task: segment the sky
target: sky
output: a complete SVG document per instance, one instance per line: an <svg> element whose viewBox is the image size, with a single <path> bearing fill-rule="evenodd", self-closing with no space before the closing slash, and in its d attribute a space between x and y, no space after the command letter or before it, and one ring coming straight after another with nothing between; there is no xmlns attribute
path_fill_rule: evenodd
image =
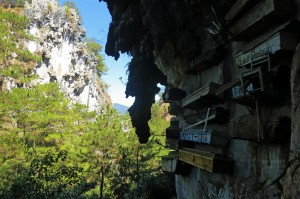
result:
<svg viewBox="0 0 300 199"><path fill-rule="evenodd" d="M109 86L108 93L111 98L113 103L117 103L129 106L133 105L134 97L126 98L125 93L126 86L127 78L126 69L127 71L127 64L130 62L131 58L126 54L121 55L117 62L113 57L105 56L104 50L106 42L109 25L111 21L111 17L107 7L106 3L102 2L100 4L99 0L69 0L75 3L79 10L83 20L83 25L86 30L87 38L95 38L103 47L103 53L105 61L104 61L109 70L106 75L103 75L102 78ZM59 0L60 5L64 5L67 0ZM122 80L121 82L120 77Z"/></svg>

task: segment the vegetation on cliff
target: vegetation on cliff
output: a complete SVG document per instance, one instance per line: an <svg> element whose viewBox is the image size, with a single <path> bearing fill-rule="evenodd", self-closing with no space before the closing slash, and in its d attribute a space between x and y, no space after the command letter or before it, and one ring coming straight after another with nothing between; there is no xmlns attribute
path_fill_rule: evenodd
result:
<svg viewBox="0 0 300 199"><path fill-rule="evenodd" d="M29 198L152 198L157 194L165 198L170 198L174 193L174 189L172 177L166 176L160 170L159 160L161 155L165 155L166 151L163 146L164 140L162 133L168 125L158 104L153 107L152 118L150 122L151 140L147 145L140 145L132 127L128 115L119 114L108 106L102 108L101 114L97 115L93 112L88 111L87 107L70 101L60 90L56 83L50 83L41 85L29 86L21 83L10 90L3 88L0 93L0 198L8 199ZM1 44L0 56L1 80L12 77L16 82L31 78L30 70L41 57L31 54L23 45L23 41L32 39L25 31L28 21L25 17L19 16L16 10L0 8L0 34ZM99 46L91 41L90 51L99 54ZM100 66L99 70L104 71L105 66ZM152 182L159 182L158 186Z"/></svg>

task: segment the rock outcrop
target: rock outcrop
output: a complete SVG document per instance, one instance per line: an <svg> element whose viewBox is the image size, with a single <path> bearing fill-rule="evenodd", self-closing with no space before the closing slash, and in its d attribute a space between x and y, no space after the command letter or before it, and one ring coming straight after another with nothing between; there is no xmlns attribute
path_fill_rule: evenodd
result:
<svg viewBox="0 0 300 199"><path fill-rule="evenodd" d="M236 1L230 0L213 1L205 0L178 0L174 1L144 0L106 1L112 17L105 53L118 58L120 52L130 53L133 57L129 70L129 78L126 94L139 97L130 109L133 124L136 128L141 142L146 142L149 135L147 125L149 114L147 110L142 108L151 105L157 82L160 82L168 87L165 100L171 103L171 107L179 107L177 113L179 124L167 133L167 146L177 151L178 155L173 157L168 170L176 174L176 182L177 198L185 199L208 198L299 198L299 192L299 165L299 115L298 54L294 54L294 65L292 65L292 58L300 37L299 24L299 9L292 0L285 1L273 0ZM186 164L193 165L190 173L179 170ZM218 110L226 110L218 115ZM222 123L217 121L221 115ZM185 99L182 93L186 94Z"/></svg>
<svg viewBox="0 0 300 199"><path fill-rule="evenodd" d="M85 45L82 41L86 34L85 30L82 26L81 21L75 10L65 7L61 7L56 0L32 0L32 4L25 4L25 15L29 18L30 22L28 29L29 33L35 37L34 41L30 41L27 45L29 51L42 55L42 61L36 67L33 72L39 77L33 83L38 84L52 82L57 82L60 86L62 91L74 102L87 105L90 110L100 111L100 107L105 104L111 104L111 100L107 93L104 85L99 77L96 67L98 60L93 54L88 53Z"/></svg>

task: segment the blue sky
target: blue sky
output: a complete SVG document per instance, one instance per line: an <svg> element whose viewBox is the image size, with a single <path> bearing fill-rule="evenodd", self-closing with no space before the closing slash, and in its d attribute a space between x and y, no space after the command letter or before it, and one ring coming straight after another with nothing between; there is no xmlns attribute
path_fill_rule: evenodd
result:
<svg viewBox="0 0 300 199"><path fill-rule="evenodd" d="M86 29L87 37L94 38L105 48L105 46L109 25L111 18L106 3L102 2L101 3L97 0L71 0L75 3L79 10L83 20L83 25ZM116 62L113 57L106 56L104 52L103 53L106 65L109 69L107 75L103 75L103 80L110 86L108 91L113 103L119 103L130 107L135 99L131 97L126 99L125 96L125 85L121 82L120 77L122 77L123 82L127 82L127 76L126 72L127 68L126 66L129 62L131 58L125 54L120 56L120 58ZM59 3L62 5L67 1L65 0L59 0Z"/></svg>

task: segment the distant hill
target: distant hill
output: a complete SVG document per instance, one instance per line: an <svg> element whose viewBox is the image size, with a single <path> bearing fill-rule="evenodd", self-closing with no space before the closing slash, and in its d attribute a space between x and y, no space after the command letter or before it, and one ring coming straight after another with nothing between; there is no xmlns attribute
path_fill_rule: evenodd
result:
<svg viewBox="0 0 300 199"><path fill-rule="evenodd" d="M115 103L114 102L113 106L117 111L119 113L123 114L127 113L127 111L129 107L121 104Z"/></svg>

